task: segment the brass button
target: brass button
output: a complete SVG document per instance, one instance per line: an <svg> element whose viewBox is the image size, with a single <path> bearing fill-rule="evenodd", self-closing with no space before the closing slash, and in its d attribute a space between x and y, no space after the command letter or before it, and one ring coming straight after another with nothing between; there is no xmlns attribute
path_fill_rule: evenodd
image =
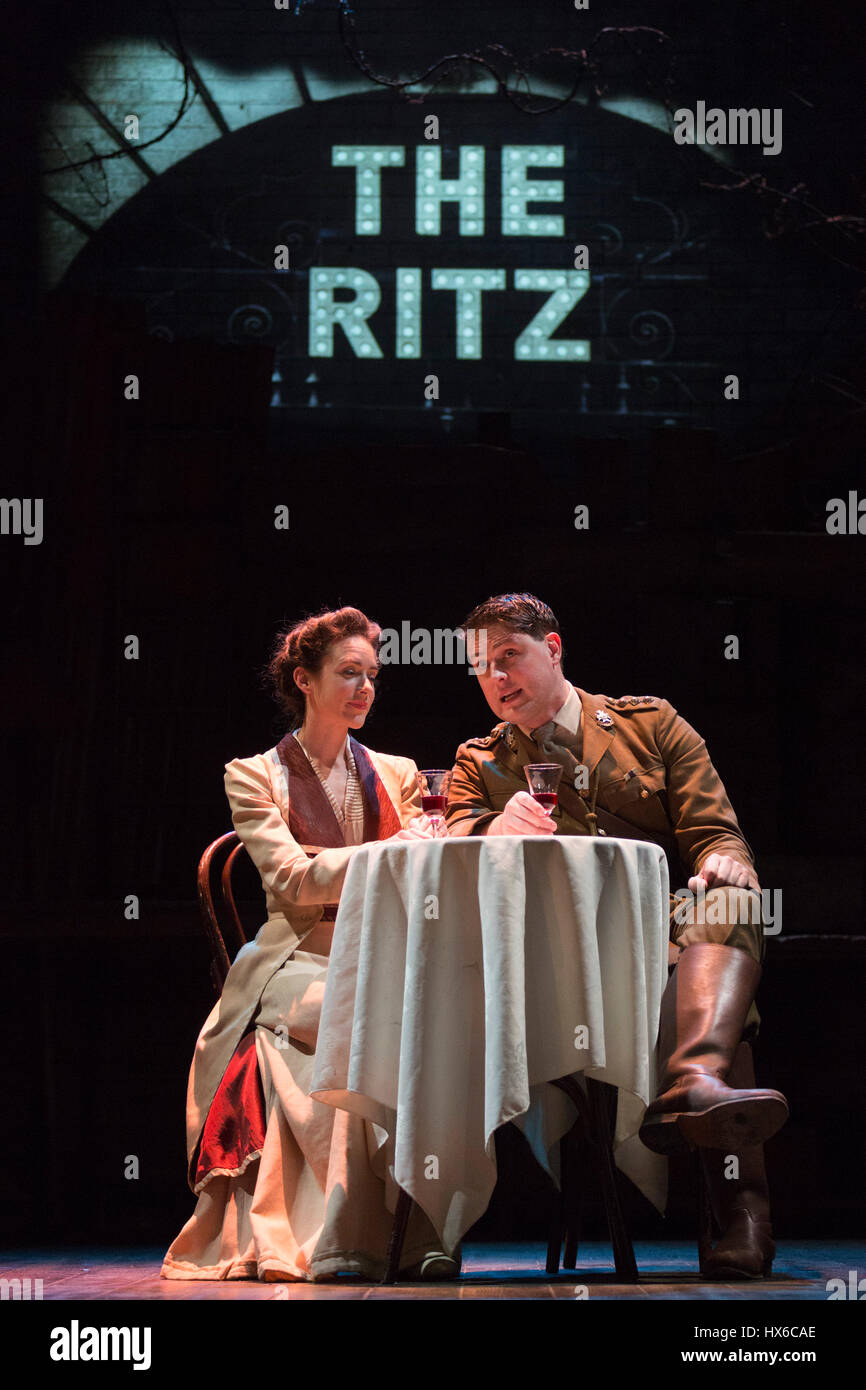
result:
<svg viewBox="0 0 866 1390"><path fill-rule="evenodd" d="M645 788L640 791L640 797L643 799L648 798L649 792Z"/></svg>

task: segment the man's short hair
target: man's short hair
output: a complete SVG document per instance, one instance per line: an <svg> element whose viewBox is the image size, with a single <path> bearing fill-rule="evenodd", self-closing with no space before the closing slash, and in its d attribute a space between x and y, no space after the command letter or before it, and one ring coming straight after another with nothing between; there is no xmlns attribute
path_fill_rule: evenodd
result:
<svg viewBox="0 0 866 1390"><path fill-rule="evenodd" d="M561 637L559 622L551 608L535 596L528 593L507 593L488 598L479 604L467 615L461 626L462 630L478 631L494 626L500 626L511 631L525 633L538 640L553 632Z"/></svg>

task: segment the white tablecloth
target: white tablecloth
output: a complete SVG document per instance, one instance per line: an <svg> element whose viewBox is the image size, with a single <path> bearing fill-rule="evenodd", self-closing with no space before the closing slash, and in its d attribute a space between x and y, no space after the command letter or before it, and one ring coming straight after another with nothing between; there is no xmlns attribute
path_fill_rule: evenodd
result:
<svg viewBox="0 0 866 1390"><path fill-rule="evenodd" d="M660 997L668 976L668 870L663 850L648 842L608 837L503 837L370 843L354 855L344 884L334 934L311 1088L316 1099L360 1114L395 1138L393 1178L427 1212L449 1252L488 1205L496 1179L494 1130L511 1119L522 1128L540 1164L558 1178L558 1140L575 1120L573 1104L550 1080L579 1071L620 1087L615 1135L615 1161L661 1211L666 1201L667 1163L641 1145L636 1133L655 1090L655 1055Z"/></svg>

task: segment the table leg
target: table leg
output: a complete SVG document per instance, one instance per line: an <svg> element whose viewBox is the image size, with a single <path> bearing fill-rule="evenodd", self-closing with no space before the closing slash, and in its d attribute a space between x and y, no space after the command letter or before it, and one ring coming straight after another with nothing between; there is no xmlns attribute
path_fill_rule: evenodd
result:
<svg viewBox="0 0 866 1390"><path fill-rule="evenodd" d="M548 1246L546 1265L546 1273L555 1275L559 1273L565 1222L565 1197L568 1180L568 1134L559 1140L560 1164L560 1184L555 1203L555 1209L551 1224L551 1230Z"/></svg>
<svg viewBox="0 0 866 1390"><path fill-rule="evenodd" d="M585 1148L582 1142L583 1127L577 1124L567 1137L568 1155L566 1162L567 1172L567 1187L562 1187L566 1203L565 1222L565 1246L563 1256L563 1268L574 1270L577 1265L582 1219L583 1197L584 1189L582 1179L585 1160ZM581 1156L582 1151L584 1157L581 1163Z"/></svg>

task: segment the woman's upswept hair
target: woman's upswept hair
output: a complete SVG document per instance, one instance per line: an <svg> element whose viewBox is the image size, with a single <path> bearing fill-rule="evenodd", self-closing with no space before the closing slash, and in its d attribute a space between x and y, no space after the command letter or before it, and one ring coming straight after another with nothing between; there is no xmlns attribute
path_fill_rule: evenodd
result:
<svg viewBox="0 0 866 1390"><path fill-rule="evenodd" d="M261 671L264 683L290 722L291 729L303 724L306 699L294 680L294 669L301 667L310 672L319 672L329 647L336 642L352 636L363 637L377 650L381 628L357 608L343 607L336 610L324 610L278 632L268 663Z"/></svg>

